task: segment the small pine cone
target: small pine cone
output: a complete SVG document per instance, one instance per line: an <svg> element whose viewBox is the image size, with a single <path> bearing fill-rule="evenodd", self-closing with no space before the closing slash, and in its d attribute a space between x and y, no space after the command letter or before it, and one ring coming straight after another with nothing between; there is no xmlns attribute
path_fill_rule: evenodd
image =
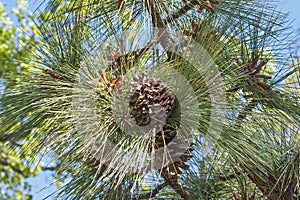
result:
<svg viewBox="0 0 300 200"><path fill-rule="evenodd" d="M181 168L185 170L188 170L189 169L189 165L185 164L183 161L180 161L176 162L175 166L176 164L176 166Z"/></svg>
<svg viewBox="0 0 300 200"><path fill-rule="evenodd" d="M168 171L169 173L182 174L182 172L177 165L172 164L168 166Z"/></svg>
<svg viewBox="0 0 300 200"><path fill-rule="evenodd" d="M175 173L176 175L181 174L182 174L183 170L186 171L188 170L190 166L187 164L185 163L192 158L192 154L191 154L190 150L187 150L187 151L173 162L164 168L164 171L168 172L170 174Z"/></svg>
<svg viewBox="0 0 300 200"><path fill-rule="evenodd" d="M165 124L161 130L157 133L156 133L155 137L155 141L154 148L157 149L163 147L168 144L168 143L172 141L172 139L176 136L177 132L175 128L170 125L166 124Z"/></svg>
<svg viewBox="0 0 300 200"><path fill-rule="evenodd" d="M131 95L129 100L130 114L134 119L137 125L142 126L148 125L154 118L156 124L158 124L167 118L172 112L174 108L175 104L175 98L171 91L161 80L154 78L150 78L145 74L141 74L143 75L139 77L134 79L131 83L131 91L132 95Z"/></svg>

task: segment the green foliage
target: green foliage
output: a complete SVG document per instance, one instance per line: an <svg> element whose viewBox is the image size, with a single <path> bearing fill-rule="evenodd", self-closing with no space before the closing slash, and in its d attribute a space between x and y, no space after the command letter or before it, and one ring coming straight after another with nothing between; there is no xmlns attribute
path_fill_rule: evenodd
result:
<svg viewBox="0 0 300 200"><path fill-rule="evenodd" d="M1 196L0 194L1 199L30 199L33 197L29 193L31 190L31 186L24 178L31 176L35 176L37 173L37 169L30 163L35 162L32 157L24 156L20 157L20 152L15 150L15 152L11 150L12 146L9 142L0 142L0 173L1 179L0 183L1 189ZM29 167L31 164L32 168ZM15 145L17 144L12 144Z"/></svg>
<svg viewBox="0 0 300 200"><path fill-rule="evenodd" d="M3 109L0 113L2 124L0 128L2 135L15 142L22 141L27 145L24 149L26 155L34 156L41 151L51 152L53 161L63 164L57 172L70 180L57 194L57 198L70 199L145 199L149 198L166 199L252 199L256 198L283 199L299 198L299 166L300 158L298 142L299 122L299 66L282 53L289 49L288 41L289 29L286 25L286 14L279 12L271 1L227 0L220 2L213 0L168 1L134 0L88 0L74 1L50 0L44 3L47 9L40 11L37 21L41 39L31 57L34 64L34 73L24 73L22 80L14 89L6 93L3 99ZM153 141L147 132L139 138L134 130L123 129L114 114L128 103L126 97L114 105L114 94L123 97L125 91L114 89L133 81L125 76L139 77L143 72L168 83L176 97L175 110L165 121L173 126L180 140L189 142L188 151L179 151L180 157L170 163L158 162L165 165L160 169L153 168ZM210 64L205 57L212 57L215 68L205 71ZM140 39L147 34L140 31L148 27L152 37ZM177 73L192 87L183 87L179 84L181 80ZM152 64L164 67L157 73ZM190 41L196 41L205 51L195 48L196 44ZM156 49L148 46L154 43L161 45ZM168 146L163 155L169 155L171 151ZM184 44L178 43L177 38L183 38ZM187 137L186 132L191 132L192 138ZM178 123L185 129L177 128ZM196 97L190 95L189 88ZM142 40L148 41L141 45Z"/></svg>
<svg viewBox="0 0 300 200"><path fill-rule="evenodd" d="M4 78L6 83L9 85L13 85L18 83L21 81L20 76L16 75L21 74L25 71L30 71L32 63L30 61L30 52L35 51L36 42L36 38L33 36L37 36L38 30L35 25L32 21L33 15L27 12L27 1L17 1L18 7L13 9L10 13L4 12L5 4L3 3L0 4L0 65L0 78ZM16 18L17 25L13 24L12 18Z"/></svg>
<svg viewBox="0 0 300 200"><path fill-rule="evenodd" d="M3 99L4 90L9 91L23 82L22 74L24 73L33 74L33 64L30 60L31 51L35 51L36 40L35 37L37 34L38 30L32 20L33 16L27 9L27 1L17 1L17 8L12 9L10 12L5 12L5 3L0 3L0 77L1 91L0 99ZM40 169L37 165L37 156L31 157L24 153L24 149L27 149L33 143L26 143L21 141L15 142L10 141L5 135L1 135L0 140L0 199L14 200L16 199L25 200L33 198L29 193L31 190L31 185L24 179L30 176L35 176ZM19 120L21 116L18 117L6 115L0 119L0 127L3 129L5 118L8 118L16 124L9 129L13 132L22 126L22 121ZM17 21L16 25L12 20L12 18ZM3 104L1 104L1 110L4 109ZM26 140L30 140L29 136Z"/></svg>

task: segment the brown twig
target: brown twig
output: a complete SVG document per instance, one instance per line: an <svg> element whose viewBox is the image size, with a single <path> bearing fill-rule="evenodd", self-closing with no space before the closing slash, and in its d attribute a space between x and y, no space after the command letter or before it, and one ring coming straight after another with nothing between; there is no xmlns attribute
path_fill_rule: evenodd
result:
<svg viewBox="0 0 300 200"><path fill-rule="evenodd" d="M172 14L166 18L165 19L166 22L169 23L174 20L178 18L186 13L198 3L198 1L197 0L193 0L189 2L176 12Z"/></svg>
<svg viewBox="0 0 300 200"><path fill-rule="evenodd" d="M245 108L239 113L238 118L240 120L245 119L247 114L248 113L252 111L252 109L254 109L258 102L255 100L251 100Z"/></svg>
<svg viewBox="0 0 300 200"><path fill-rule="evenodd" d="M11 137L12 139L15 135L15 133L10 133L12 134L0 134L0 142L6 142L11 140Z"/></svg>
<svg viewBox="0 0 300 200"><path fill-rule="evenodd" d="M190 199L190 194L186 191L185 190L182 185L178 183L178 178L179 178L177 174L176 173L172 175L169 173L167 168L164 168L162 171L162 175L166 180L167 181L169 186L173 188L183 199Z"/></svg>
<svg viewBox="0 0 300 200"><path fill-rule="evenodd" d="M168 52L170 58L172 56L172 52L171 54L168 49L174 47L175 47L175 43L172 40L169 32L167 29L167 22L162 18L160 13L159 12L157 5L156 5L154 0L147 0L147 8L149 13L150 13L153 26L157 28L159 39L160 37L159 41L163 48Z"/></svg>
<svg viewBox="0 0 300 200"><path fill-rule="evenodd" d="M169 184L167 181L162 184L158 186L150 192L148 193L139 195L132 198L130 199L132 200L136 200L147 199L154 198L160 190L161 190Z"/></svg>
<svg viewBox="0 0 300 200"><path fill-rule="evenodd" d="M162 169L162 175L166 180L167 181L169 186L173 188L183 199L190 199L190 194L184 189L182 185L178 183L178 174L180 174L182 173L180 169L179 168L186 170L188 170L189 166L184 163L189 160L192 156L190 153L193 149L191 146L186 152L172 163Z"/></svg>
<svg viewBox="0 0 300 200"><path fill-rule="evenodd" d="M0 160L0 165L7 166L8 166L14 171L23 176L24 176L24 172L20 169L14 166L10 163L6 161L2 160Z"/></svg>
<svg viewBox="0 0 300 200"><path fill-rule="evenodd" d="M41 167L42 171L55 171L59 169L60 168L60 164L56 166L47 167L43 166Z"/></svg>
<svg viewBox="0 0 300 200"><path fill-rule="evenodd" d="M107 70L108 71L116 69L121 66L122 63L129 64L129 60L130 58L134 58L131 62L130 64L132 65L145 53L149 50L151 46L155 41L153 40L149 42L148 42L145 47L141 48L142 49L132 51L128 53L122 55L118 52L115 51L110 48L109 49L111 56L114 60L114 64L110 66Z"/></svg>
<svg viewBox="0 0 300 200"><path fill-rule="evenodd" d="M235 173L228 175L216 177L218 178L215 180L222 181L228 181L236 178L241 175L243 174L240 172L235 172Z"/></svg>

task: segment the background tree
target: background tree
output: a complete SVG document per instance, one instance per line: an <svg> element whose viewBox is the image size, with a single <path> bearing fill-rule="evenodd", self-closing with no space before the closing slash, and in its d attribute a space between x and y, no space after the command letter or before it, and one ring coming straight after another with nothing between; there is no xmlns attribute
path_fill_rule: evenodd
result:
<svg viewBox="0 0 300 200"><path fill-rule="evenodd" d="M31 60L31 55L36 49L38 30L33 21L34 16L27 8L27 1L16 1L16 7L9 11L6 11L4 3L0 3L0 102L5 95L13 90L23 83L23 73L29 74L33 75L34 65L35 65ZM11 141L7 135L0 135L0 199L32 199L32 195L30 193L32 186L30 182L26 178L37 175L40 170L53 170L55 169L41 166L41 156L36 155L30 156L26 153L24 153L24 149L30 149L34 145L34 141L28 142L32 140L30 136L26 138L27 143L20 141ZM28 113L16 116L8 115L0 118L0 125L2 128L4 119L16 122L15 126L11 128L22 127L23 122L18 119L25 118ZM1 104L1 110L4 110L3 104Z"/></svg>
<svg viewBox="0 0 300 200"><path fill-rule="evenodd" d="M25 59L25 57L29 58L30 51L34 51L35 41L33 36L37 34L37 30L33 22L30 22L31 16L28 16L26 6L22 5L21 1L19 6L11 11L10 15L4 11L4 3L0 3L0 25L1 23L0 32L0 66L1 94L0 98L2 98L3 91L16 85L22 81L22 79L17 79L17 74L21 74L24 70L29 71L31 66L30 61ZM21 146L21 143L10 142L8 138L0 136L0 177L1 199L29 199L32 197L28 193L31 187L27 181L23 181L25 177L36 175L36 170L28 166L29 163L35 162L35 160L23 154L20 160L19 153L23 148L27 148L26 145ZM10 16L14 16L20 25L20 29L16 28L11 20ZM11 146L19 146L18 150L12 151ZM2 116L0 121L2 125ZM16 124L16 126L20 126L20 124Z"/></svg>
<svg viewBox="0 0 300 200"><path fill-rule="evenodd" d="M150 198L189 199L260 199L297 199L299 195L299 166L298 127L299 105L298 80L299 66L284 54L290 48L286 15L278 11L271 2L244 1L182 0L165 1L143 0L103 0L59 1L45 1L46 9L39 13L38 23L41 39L37 47L37 52L33 52L34 72L22 74L23 81L3 97L1 114L2 124L1 128L2 136L12 141L30 142L25 138L30 137L34 147L27 146L28 155L34 155L38 152L51 152L51 159L62 167L57 171L67 176L70 180L57 195L65 199L146 199ZM199 56L200 49L195 49L195 44L199 44L213 60L217 70L204 71L211 65L203 56ZM168 162L164 161L181 142L187 145L176 152L179 156ZM177 83L181 81L177 73L184 77L196 98L189 92L189 88ZM128 106L128 115L118 111ZM219 102L215 95L220 92L224 94ZM163 64L157 73L155 67ZM21 121L23 126L14 126ZM144 128L153 123L151 129ZM134 125L142 128L130 129ZM213 119L214 128L209 126ZM148 32L138 32L147 28Z"/></svg>
<svg viewBox="0 0 300 200"><path fill-rule="evenodd" d="M9 83L13 85L18 81L22 81L15 78L16 74L21 73L26 70L26 71L30 70L30 65L32 64L29 60L31 51L35 51L36 38L34 37L38 34L38 30L32 20L33 16L27 9L27 1L17 1L17 7L12 9L10 13L6 13L4 8L5 4L1 2L1 59L0 74L3 81L2 84L6 84L6 88ZM18 25L14 25L12 18L16 21Z"/></svg>

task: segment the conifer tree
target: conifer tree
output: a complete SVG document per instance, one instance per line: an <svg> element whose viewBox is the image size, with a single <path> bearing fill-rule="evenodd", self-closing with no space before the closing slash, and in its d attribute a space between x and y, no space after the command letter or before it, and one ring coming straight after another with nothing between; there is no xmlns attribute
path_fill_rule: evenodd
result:
<svg viewBox="0 0 300 200"><path fill-rule="evenodd" d="M83 0L76 1L61 0L48 0L43 3L36 23L39 28L41 39L33 60L37 64L33 74L23 75L23 81L2 99L3 108L0 115L4 117L0 128L2 136L18 141L30 136L36 145L27 149L28 154L51 153L51 159L60 165L58 173L66 175L69 181L55 194L57 198L68 199L260 199L299 199L299 149L298 145L299 117L299 67L288 54L291 36L286 15L278 10L272 1L234 0ZM14 126L21 121L23 126Z"/></svg>

